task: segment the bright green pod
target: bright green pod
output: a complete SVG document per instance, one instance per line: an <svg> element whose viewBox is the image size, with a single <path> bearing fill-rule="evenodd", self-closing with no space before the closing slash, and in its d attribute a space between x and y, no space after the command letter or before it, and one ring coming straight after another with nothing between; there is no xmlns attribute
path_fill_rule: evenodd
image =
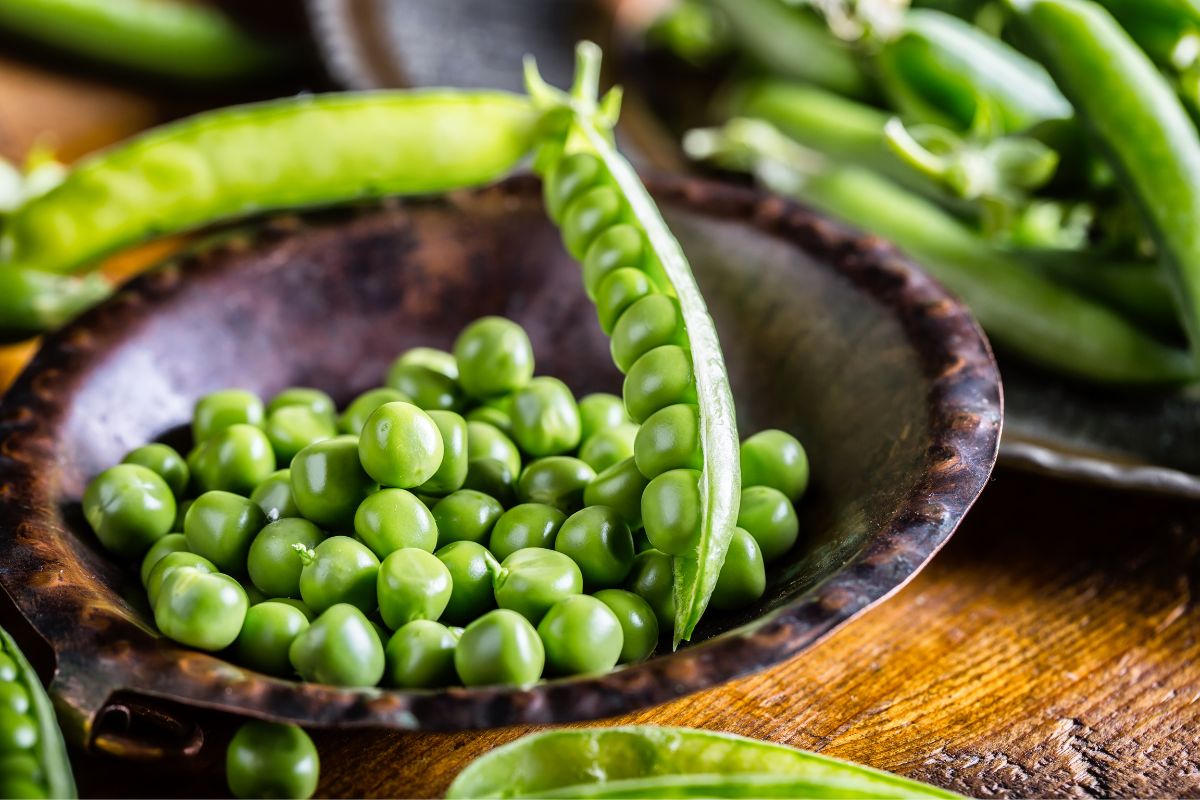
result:
<svg viewBox="0 0 1200 800"><path fill-rule="evenodd" d="M634 445L634 458L639 470L648 478L653 478L669 470L683 468L699 470L704 466L700 438L698 408L691 404L676 404L661 409L653 413L638 429Z"/></svg>
<svg viewBox="0 0 1200 800"><path fill-rule="evenodd" d="M663 473L650 481L642 496L642 517L647 536L655 548L670 555L677 555L689 552L696 546L696 540L700 533L700 486L701 472L693 469L677 469Z"/></svg>
<svg viewBox="0 0 1200 800"><path fill-rule="evenodd" d="M577 403L569 388L559 379L543 376L532 379L525 387L512 394L513 438L524 452L536 457L562 454L574 449L579 445L581 434L581 422Z"/></svg>
<svg viewBox="0 0 1200 800"><path fill-rule="evenodd" d="M459 383L469 396L478 399L508 394L522 387L532 378L534 370L533 348L528 335L520 325L504 317L492 316L479 319L467 326L455 341L454 354L459 370Z"/></svg>
<svg viewBox="0 0 1200 800"><path fill-rule="evenodd" d="M642 517L641 504L642 495L649 481L638 468L633 456L612 466L595 476L589 483L584 492L584 503L588 506L602 505L616 509L632 530L636 530L642 527Z"/></svg>
<svg viewBox="0 0 1200 800"><path fill-rule="evenodd" d="M518 498L523 502L543 503L554 507L566 513L571 513L582 506L584 492L596 475L590 466L578 459L566 456L551 456L533 461L524 469L519 479L517 489Z"/></svg>
<svg viewBox="0 0 1200 800"><path fill-rule="evenodd" d="M544 200L547 212L552 219L559 221L568 204L596 184L603 177L603 166L593 154L581 152L567 155L556 161L547 175L543 186Z"/></svg>
<svg viewBox="0 0 1200 800"><path fill-rule="evenodd" d="M300 450L313 443L334 437L337 433L336 425L332 417L318 412L309 407L297 404L281 406L270 412L264 424L264 430L270 442L278 464L286 467Z"/></svg>
<svg viewBox="0 0 1200 800"><path fill-rule="evenodd" d="M148 468L160 476L167 484L178 501L185 493L190 482L190 471L184 458L172 447L159 443L153 443L135 449L125 456L121 463L135 464Z"/></svg>
<svg viewBox="0 0 1200 800"><path fill-rule="evenodd" d="M199 445L219 431L234 424L262 425L265 416L263 405L258 396L249 391L237 389L226 389L207 394L198 400L194 408L192 424L193 443Z"/></svg>
<svg viewBox="0 0 1200 800"><path fill-rule="evenodd" d="M623 395L628 413L636 422L643 422L656 411L669 405L680 403L696 403L697 398L691 359L686 350L676 345L666 345L654 349L639 358L629 370L623 386Z"/></svg>
<svg viewBox="0 0 1200 800"><path fill-rule="evenodd" d="M585 192L573 200L564 211L561 224L563 241L568 251L575 259L582 259L590 245L601 232L619 221L623 212L623 205L620 195L615 188L606 184L601 184Z"/></svg>
<svg viewBox="0 0 1200 800"><path fill-rule="evenodd" d="M29 750L16 753L0 754L0 775L17 777L18 765L14 762L18 757L27 764L31 761L34 773L24 775L28 787L21 792L13 792L13 796L43 796L57 798L73 798L77 796L68 753L56 719L54 708L36 672L8 632L0 628L0 654L13 665L12 675L4 679L0 684L12 688L7 690L8 702L0 701L0 713L7 719L28 719L33 727Z"/></svg>
<svg viewBox="0 0 1200 800"><path fill-rule="evenodd" d="M409 396L395 389L387 387L380 387L363 392L351 402L342 413L338 421L338 428L342 433L356 436L360 435L366 421L375 410L386 403L397 402L413 402Z"/></svg>
<svg viewBox="0 0 1200 800"><path fill-rule="evenodd" d="M596 291L595 303L601 328L607 334L611 335L617 321L624 311L637 301L656 292L655 288L646 274L638 269L622 268L609 273L599 284Z"/></svg>
<svg viewBox="0 0 1200 800"><path fill-rule="evenodd" d="M596 300L598 288L605 277L617 270L625 268L639 269L646 253L644 242L641 232L631 224L617 224L604 229L590 245L582 261L583 279L585 290L591 299Z"/></svg>
<svg viewBox="0 0 1200 800"><path fill-rule="evenodd" d="M640 427L627 421L614 427L598 431L584 440L579 450L579 458L590 466L598 473L634 455L635 443Z"/></svg>
<svg viewBox="0 0 1200 800"><path fill-rule="evenodd" d="M610 348L614 363L623 373L627 373L640 357L654 349L666 345L683 345L686 341L682 317L677 299L663 294L650 294L635 301L621 314L612 330Z"/></svg>

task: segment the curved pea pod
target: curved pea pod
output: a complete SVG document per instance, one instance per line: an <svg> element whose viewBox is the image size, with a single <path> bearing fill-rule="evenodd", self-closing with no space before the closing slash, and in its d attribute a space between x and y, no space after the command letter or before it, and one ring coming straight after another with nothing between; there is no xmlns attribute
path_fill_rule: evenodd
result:
<svg viewBox="0 0 1200 800"><path fill-rule="evenodd" d="M78 277L66 277L45 272L8 265L0 265L0 342L11 342L32 337L43 331L59 327L82 311L104 299L112 290L108 281L98 274Z"/></svg>
<svg viewBox="0 0 1200 800"><path fill-rule="evenodd" d="M960 795L888 773L784 746L738 736L695 729L651 726L629 726L603 729L557 730L526 736L476 759L458 775L445 796L451 800L458 798L712 797L787 797L956 798Z"/></svg>
<svg viewBox="0 0 1200 800"><path fill-rule="evenodd" d="M29 754L38 768L28 776L13 776L0 774L0 778L24 780L42 796L60 798L75 798L77 794L66 747L51 703L36 673L9 633L0 628L0 684L10 684L20 688L10 696L24 698L24 710L19 712L11 703L8 707L0 707L0 724L5 726L4 737L15 749L3 755Z"/></svg>

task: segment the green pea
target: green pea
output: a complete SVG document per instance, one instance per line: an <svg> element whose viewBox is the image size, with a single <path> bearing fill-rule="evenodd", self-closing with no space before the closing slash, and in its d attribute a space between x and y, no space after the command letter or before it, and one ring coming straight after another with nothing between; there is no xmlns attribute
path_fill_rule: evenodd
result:
<svg viewBox="0 0 1200 800"><path fill-rule="evenodd" d="M185 520L184 531L189 550L210 560L222 571L241 575L246 569L248 552L253 539L266 524L266 518L259 506L247 498L226 491L209 491L197 498L190 509Z"/></svg>
<svg viewBox="0 0 1200 800"><path fill-rule="evenodd" d="M583 581L580 569L571 558L558 551L534 547L516 551L503 560L494 581L495 600L500 608L516 611L536 625L553 604L564 597L582 593Z"/></svg>
<svg viewBox="0 0 1200 800"><path fill-rule="evenodd" d="M237 661L241 664L263 673L279 677L287 677L293 673L289 655L291 643L311 624L308 616L298 608L281 602L265 601L251 606L248 610L240 632L234 643L234 651Z"/></svg>
<svg viewBox="0 0 1200 800"><path fill-rule="evenodd" d="M503 559L519 550L532 547L548 549L553 549L556 535L567 517L562 511L549 505L537 503L524 503L509 509L498 519L491 533L489 544L489 548L497 559Z"/></svg>
<svg viewBox="0 0 1200 800"><path fill-rule="evenodd" d="M413 548L404 548L391 553L383 562L378 571L377 587L378 603L383 621L392 631L417 619L437 620L443 613L450 600L452 591L452 576L443 562L429 552Z"/></svg>
<svg viewBox="0 0 1200 800"><path fill-rule="evenodd" d="M600 325L606 334L611 334L621 314L636 301L656 292L655 288L644 272L636 269L622 268L611 273L603 279L597 288L596 307Z"/></svg>
<svg viewBox="0 0 1200 800"><path fill-rule="evenodd" d="M9 682L17 680L18 672L16 662L9 656L0 651L0 682Z"/></svg>
<svg viewBox="0 0 1200 800"><path fill-rule="evenodd" d="M532 379L527 385L512 395L513 438L523 451L535 457L540 457L564 453L574 449L579 445L581 436L581 422L578 408L570 389L561 381L555 378L542 376Z"/></svg>
<svg viewBox="0 0 1200 800"><path fill-rule="evenodd" d="M615 364L623 373L627 373L640 357L654 349L666 345L680 345L686 341L681 313L677 299L663 294L650 294L635 301L620 315L611 333L610 349Z"/></svg>
<svg viewBox="0 0 1200 800"><path fill-rule="evenodd" d="M737 610L750 605L761 598L764 593L766 585L765 569L762 554L755 539L741 527L736 527L709 604L717 610Z"/></svg>
<svg viewBox="0 0 1200 800"><path fill-rule="evenodd" d="M197 444L202 443L221 430L234 424L262 425L264 418L264 410L261 400L253 393L237 389L227 389L210 393L200 398L194 407L192 426L193 442Z"/></svg>
<svg viewBox="0 0 1200 800"><path fill-rule="evenodd" d="M203 491L221 490L248 496L256 486L276 471L276 457L270 440L261 428L239 423L222 428L202 444L196 461L195 475Z"/></svg>
<svg viewBox="0 0 1200 800"><path fill-rule="evenodd" d="M488 458L472 459L468 464L467 474L462 488L479 492L494 498L503 506L511 505L515 500L517 473L512 472L507 464Z"/></svg>
<svg viewBox="0 0 1200 800"><path fill-rule="evenodd" d="M512 432L512 418L508 412L498 408L484 405L469 410L465 416L468 422L478 422L490 424L505 434L510 436Z"/></svg>
<svg viewBox="0 0 1200 800"><path fill-rule="evenodd" d="M586 595L577 595L561 599L551 607L536 628L545 650L546 670L557 675L581 675L606 673L616 665L621 655L623 644L623 632L619 620L610 608L600 600Z"/></svg>
<svg viewBox="0 0 1200 800"><path fill-rule="evenodd" d="M642 552L635 556L634 562L626 582L626 588L646 601L653 610L660 630L673 630L675 614L673 557L653 548Z"/></svg>
<svg viewBox="0 0 1200 800"><path fill-rule="evenodd" d="M504 510L500 503L492 497L473 490L465 489L454 492L437 502L432 511L437 527L439 544L443 545L458 541L484 542Z"/></svg>
<svg viewBox="0 0 1200 800"><path fill-rule="evenodd" d="M31 750L38 742L38 730L35 722L29 715L19 714L8 708L0 708L0 754Z"/></svg>
<svg viewBox="0 0 1200 800"><path fill-rule="evenodd" d="M337 419L336 406L332 398L326 393L318 389L305 387L290 387L275 395L266 406L266 414L268 418L274 412L285 407L303 407L317 415L332 422Z"/></svg>
<svg viewBox="0 0 1200 800"><path fill-rule="evenodd" d="M474 398L485 398L510 393L524 386L532 378L534 370L534 357L532 345L526 332L520 325L504 317L490 316L477 320L466 327L459 335L454 345L454 354L459 370L459 382L466 394Z"/></svg>
<svg viewBox="0 0 1200 800"><path fill-rule="evenodd" d="M579 458L590 466L598 473L617 463L635 455L635 442L639 429L637 425L626 422L612 428L598 431L584 440L579 451Z"/></svg>
<svg viewBox="0 0 1200 800"><path fill-rule="evenodd" d="M268 521L272 522L282 518L292 518L301 516L292 492L290 469L283 469L275 472L255 487L249 498L261 508Z"/></svg>
<svg viewBox="0 0 1200 800"><path fill-rule="evenodd" d="M555 538L554 549L572 559L578 566L583 578L585 588L589 590L618 586L628 576L635 555L632 534L618 512L606 506L591 506L574 513L562 525Z"/></svg>
<svg viewBox="0 0 1200 800"><path fill-rule="evenodd" d="M678 345L665 345L654 349L641 356L630 369L624 382L623 395L628 413L636 422L642 422L657 410L676 403L696 403L696 395L690 355Z"/></svg>
<svg viewBox="0 0 1200 800"><path fill-rule="evenodd" d="M376 582L380 561L365 545L347 536L331 536L310 549L294 546L297 556L303 564L299 580L300 596L317 615L337 604L349 604L366 613L377 608Z"/></svg>
<svg viewBox="0 0 1200 800"><path fill-rule="evenodd" d="M383 489L363 499L356 512L354 522L354 529L359 538L381 559L402 548L417 548L431 553L436 548L438 541L438 530L434 517L426 506L412 493L402 489Z"/></svg>
<svg viewBox="0 0 1200 800"><path fill-rule="evenodd" d="M587 486L584 493L584 503L588 506L607 506L616 510L626 522L632 531L642 527L641 499L648 482L637 467L635 460L631 457L608 468L598 474Z"/></svg>
<svg viewBox="0 0 1200 800"><path fill-rule="evenodd" d="M211 651L221 650L234 642L242 627L248 608L246 592L236 580L224 574L206 572L192 567L181 567L171 572L162 582L154 608L155 624L164 635L180 643L199 649Z"/></svg>
<svg viewBox="0 0 1200 800"><path fill-rule="evenodd" d="M269 413L264 428L279 464L287 465L300 450L312 443L332 438L337 434L336 425L332 418L314 411L310 408L302 405L285 405Z"/></svg>
<svg viewBox="0 0 1200 800"><path fill-rule="evenodd" d="M365 472L382 485L400 488L411 488L420 486L434 476L443 460L444 444L438 426L428 414L413 404L399 402L386 404L376 409L367 420L359 440L359 457Z"/></svg>
<svg viewBox="0 0 1200 800"><path fill-rule="evenodd" d="M296 725L256 721L251 721L243 724L231 740L226 753L226 776L231 793L238 798L293 798L297 800L307 800L316 792L319 775L319 756L316 748L307 734Z"/></svg>
<svg viewBox="0 0 1200 800"><path fill-rule="evenodd" d="M548 214L556 221L560 221L568 204L598 182L606 173L598 158L590 153L578 152L563 156L555 162L545 180L544 187L544 200Z"/></svg>
<svg viewBox="0 0 1200 800"><path fill-rule="evenodd" d="M363 499L377 489L378 485L363 469L359 457L359 441L355 436L344 435L310 445L302 450L293 460L290 472L292 492L297 507L303 516L324 528L346 530L352 528L354 516Z"/></svg>
<svg viewBox="0 0 1200 800"><path fill-rule="evenodd" d="M377 685L383 675L385 664L383 647L379 634L361 610L349 604L336 604L325 610L293 642L289 651L290 663L306 681L346 687L367 687Z"/></svg>
<svg viewBox="0 0 1200 800"><path fill-rule="evenodd" d="M597 299L597 289L606 276L622 268L637 269L642 262L645 252L644 244L641 232L634 225L618 224L607 228L600 233L588 248L582 262L582 272L585 291L592 300Z"/></svg>
<svg viewBox="0 0 1200 800"><path fill-rule="evenodd" d="M41 782L18 776L9 777L0 773L0 796L4 798L20 798L24 800L38 800L48 797L46 789Z"/></svg>
<svg viewBox="0 0 1200 800"><path fill-rule="evenodd" d="M634 457L639 470L650 479L670 470L682 468L701 470L704 466L700 436L698 407L690 404L677 404L665 407L653 413L638 429L634 445Z"/></svg>
<svg viewBox="0 0 1200 800"><path fill-rule="evenodd" d="M158 599L162 585L169 576L175 571L182 568L189 568L211 573L217 573L218 569L212 562L202 556L189 552L180 551L175 553L170 553L161 558L150 572L146 585L147 596L152 610Z"/></svg>
<svg viewBox="0 0 1200 800"><path fill-rule="evenodd" d="M618 620L622 630L622 647L618 663L624 664L637 663L649 657L657 645L660 633L657 618L649 603L637 594L621 589L606 589L595 593L594 597L604 603L614 614Z"/></svg>
<svg viewBox="0 0 1200 800"><path fill-rule="evenodd" d="M390 638L385 649L386 666L385 683L391 686L404 689L428 689L448 686L456 682L457 678L454 665L454 652L460 636L443 625L433 620L418 619L402 626Z"/></svg>
<svg viewBox="0 0 1200 800"><path fill-rule="evenodd" d="M467 424L461 415L450 411L432 410L426 413L437 427L443 446L443 454L439 465L431 477L419 487L422 492L433 494L446 494L461 488L465 480L468 469L468 433Z"/></svg>
<svg viewBox="0 0 1200 800"><path fill-rule="evenodd" d="M465 394L456 380L430 367L406 361L401 356L389 370L386 382L388 386L408 396L413 404L422 409L430 410L436 409L457 411L465 406Z"/></svg>
<svg viewBox="0 0 1200 800"><path fill-rule="evenodd" d="M338 421L338 428L342 433L356 436L360 435L366 421L375 410L385 404L393 402L412 402L411 397L391 388L383 387L369 390L355 398L344 411Z"/></svg>
<svg viewBox="0 0 1200 800"><path fill-rule="evenodd" d="M12 681L2 681L0 685L0 708L8 709L18 714L26 714L29 710L31 704L29 694L19 683Z"/></svg>
<svg viewBox="0 0 1200 800"><path fill-rule="evenodd" d="M741 446L741 459L742 481L745 486L770 486L782 492L795 504L806 491L809 479L809 462L804 448L795 437L781 430L769 429L760 432L746 439Z"/></svg>
<svg viewBox="0 0 1200 800"><path fill-rule="evenodd" d="M577 260L581 260L586 253L587 249L603 230L621 221L623 206L620 194L615 188L602 184L584 192L567 205L563 213L561 227L563 241L569 253Z"/></svg>
<svg viewBox="0 0 1200 800"><path fill-rule="evenodd" d="M250 545L247 557L247 570L252 584L269 597L298 597L300 593L300 578L304 562L297 556L295 545L299 544L306 549L313 549L325 538L323 532L310 521L300 518L284 518L268 524L259 531Z"/></svg>
<svg viewBox="0 0 1200 800"><path fill-rule="evenodd" d="M488 612L466 627L455 649L454 660L456 671L462 683L467 687L499 685L529 686L541 677L545 662L545 649L537 632L525 617L511 611L499 609Z"/></svg>
<svg viewBox="0 0 1200 800"><path fill-rule="evenodd" d="M523 471L518 481L517 491L520 501L541 503L553 506L566 513L571 513L582 506L584 490L596 476L594 470L580 459L564 456L551 456L533 461Z"/></svg>
<svg viewBox="0 0 1200 800"><path fill-rule="evenodd" d="M452 380L458 380L460 376L460 368L454 355L446 351L429 347L415 347L406 351L395 360L394 364L416 365L427 368Z"/></svg>
<svg viewBox="0 0 1200 800"><path fill-rule="evenodd" d="M176 501L171 489L161 476L146 467L134 464L122 464L110 468L96 476L89 484L82 498L83 514L104 547L118 556L141 557L154 542L170 532L176 516Z"/></svg>
<svg viewBox="0 0 1200 800"><path fill-rule="evenodd" d="M185 535L178 533L172 533L161 538L150 547L142 561L140 572L140 577L143 587L147 584L151 572L160 560L167 555L174 552L186 552L188 549Z"/></svg>
<svg viewBox="0 0 1200 800"><path fill-rule="evenodd" d="M698 548L701 520L701 508L699 483L701 474L698 470L678 469L663 473L650 481L642 495L642 517L647 536L655 548L671 555L682 555L692 553Z"/></svg>
<svg viewBox="0 0 1200 800"><path fill-rule="evenodd" d="M625 410L623 400L615 395L608 393L591 393L579 400L578 405L581 422L581 440L586 440L598 432L617 427L632 422Z"/></svg>
<svg viewBox="0 0 1200 800"><path fill-rule="evenodd" d="M434 554L446 567L451 576L452 584L451 596L441 617L445 621L452 624L465 624L496 607L493 588L494 578L501 568L494 556L483 545L469 541L456 541L442 547Z"/></svg>
<svg viewBox="0 0 1200 800"><path fill-rule="evenodd" d="M520 473L522 462L520 452L514 442L498 428L486 422L468 421L467 426L468 458L472 460L481 459L491 459L503 462L514 476Z"/></svg>
<svg viewBox="0 0 1200 800"><path fill-rule="evenodd" d="M188 487L190 479L190 471L184 458L172 447L159 443L153 443L135 449L125 456L122 463L139 465L147 468L159 475L167 483L177 500L183 496Z"/></svg>
<svg viewBox="0 0 1200 800"><path fill-rule="evenodd" d="M268 601L290 606L298 610L311 622L316 616L310 608L301 600L289 597L274 597Z"/></svg>
<svg viewBox="0 0 1200 800"><path fill-rule="evenodd" d="M747 486L742 492L737 526L746 530L758 544L765 562L769 563L786 553L795 543L798 537L799 523L793 503L780 490L766 486Z"/></svg>

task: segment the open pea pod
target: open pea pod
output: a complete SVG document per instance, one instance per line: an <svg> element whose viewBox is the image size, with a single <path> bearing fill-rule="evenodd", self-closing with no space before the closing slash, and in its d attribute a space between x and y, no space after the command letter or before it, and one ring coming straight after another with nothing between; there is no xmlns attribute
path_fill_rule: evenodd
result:
<svg viewBox="0 0 1200 800"><path fill-rule="evenodd" d="M958 795L892 774L779 745L732 735L693 729L650 726L633 726L603 729L560 730L531 735L491 751L468 765L450 786L446 798L606 798L629 797L649 798L724 797L954 798Z"/></svg>
<svg viewBox="0 0 1200 800"><path fill-rule="evenodd" d="M626 375L623 400L631 417L640 422L668 407L680 421L668 449L656 462L678 474L645 475L649 479L665 478L679 488L681 507L699 509L698 518L668 547L646 521L652 544L674 556L675 645L691 636L714 590L736 523L740 493L739 446L733 398L716 330L684 253L636 173L610 141L620 95L614 92L596 103L600 52L593 43L579 44L576 83L570 95L544 84L531 61L526 64L530 94L553 126L536 161L544 174L547 209L559 222L567 249L583 262L584 284L596 303L602 327L613 336L613 359Z"/></svg>

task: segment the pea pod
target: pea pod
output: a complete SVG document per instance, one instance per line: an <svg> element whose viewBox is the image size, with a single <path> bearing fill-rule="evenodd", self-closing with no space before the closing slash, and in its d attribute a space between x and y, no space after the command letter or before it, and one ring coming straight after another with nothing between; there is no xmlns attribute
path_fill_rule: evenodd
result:
<svg viewBox="0 0 1200 800"><path fill-rule="evenodd" d="M0 757L27 754L32 756L36 766L26 774L10 774L0 769L0 792L5 796L41 796L61 798L76 798L76 789L65 744L57 723L52 705L36 673L9 633L0 628L0 685L13 685L18 689L3 695L13 701L0 707L0 738L5 739L5 747L0 749Z"/></svg>
<svg viewBox="0 0 1200 800"><path fill-rule="evenodd" d="M527 736L476 759L460 773L447 791L447 798L712 797L803 797L954 798L958 795L896 775L780 745L732 735L695 729L648 726L628 726L615 728L549 731Z"/></svg>
<svg viewBox="0 0 1200 800"><path fill-rule="evenodd" d="M637 245L611 264L614 268L597 289L597 298L607 295L604 285L631 273L646 277L638 293L608 307L598 298L598 308L620 328L619 318L647 294L664 293L675 296L684 327L678 343L660 344L637 355L627 372L624 401L630 416L640 421L661 408L680 402L697 406L703 469L699 472L699 523L675 561L676 609L674 643L690 638L711 597L733 533L740 495L738 440L733 399L716 330L684 254L637 175L611 143L609 129L615 120L615 94L596 104L600 49L586 41L577 49L578 71L571 97L544 84L529 61L526 80L534 100L550 114L569 111L561 139L547 141L540 162L551 162L546 173L547 196L556 198L564 239L569 250L589 261L593 258L592 246L603 246L604 230L625 225L637 234Z"/></svg>
<svg viewBox="0 0 1200 800"><path fill-rule="evenodd" d="M94 274L77 277L57 275L30 269L0 266L0 341L17 341L60 326L85 309L105 298L111 290L110 284L100 275Z"/></svg>

